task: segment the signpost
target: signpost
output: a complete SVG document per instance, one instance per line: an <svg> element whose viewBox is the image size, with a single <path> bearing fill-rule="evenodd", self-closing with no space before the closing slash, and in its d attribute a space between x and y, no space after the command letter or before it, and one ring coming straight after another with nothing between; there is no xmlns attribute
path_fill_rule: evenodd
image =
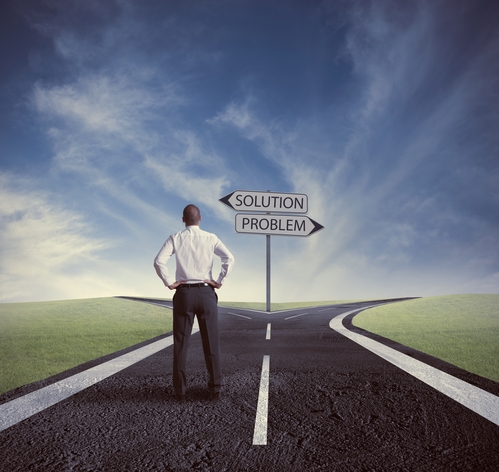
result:
<svg viewBox="0 0 499 472"><path fill-rule="evenodd" d="M297 236L308 236L320 230L324 227L307 216L300 215L308 212L308 196L303 194L237 190L219 200L236 211L255 212L267 212L265 213L237 213L235 217L235 229L237 233L266 234L267 283L266 292L266 311L270 312L270 272L271 267L270 246L270 235ZM289 213L296 213L290 216ZM277 215L274 213L282 213Z"/></svg>

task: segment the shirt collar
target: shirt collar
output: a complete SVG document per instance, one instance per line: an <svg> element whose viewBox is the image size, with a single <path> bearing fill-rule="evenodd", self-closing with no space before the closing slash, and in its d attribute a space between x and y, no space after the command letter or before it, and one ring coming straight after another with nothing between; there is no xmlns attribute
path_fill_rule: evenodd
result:
<svg viewBox="0 0 499 472"><path fill-rule="evenodd" d="M189 225L184 229L188 230L193 231L198 231L200 230L199 225Z"/></svg>

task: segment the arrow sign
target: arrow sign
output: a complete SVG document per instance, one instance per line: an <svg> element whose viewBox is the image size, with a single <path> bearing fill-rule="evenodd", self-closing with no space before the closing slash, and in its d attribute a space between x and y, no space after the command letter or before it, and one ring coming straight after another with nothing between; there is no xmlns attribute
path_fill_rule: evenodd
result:
<svg viewBox="0 0 499 472"><path fill-rule="evenodd" d="M292 215L248 214L241 214L237 213L235 220L235 232L242 233L294 236L309 236L324 227L307 216Z"/></svg>
<svg viewBox="0 0 499 472"><path fill-rule="evenodd" d="M252 191L244 191L238 190L218 200L237 211L260 211L283 213L308 213L308 196L303 194L268 192Z"/></svg>

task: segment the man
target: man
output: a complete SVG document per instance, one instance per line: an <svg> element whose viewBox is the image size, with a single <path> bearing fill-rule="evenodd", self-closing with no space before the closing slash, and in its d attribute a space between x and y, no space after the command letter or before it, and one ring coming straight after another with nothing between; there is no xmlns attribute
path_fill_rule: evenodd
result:
<svg viewBox="0 0 499 472"><path fill-rule="evenodd" d="M216 235L199 229L199 224L202 218L199 209L191 204L184 208L182 220L185 224L185 229L169 237L154 260L154 266L158 275L170 290L176 290L173 300L173 330L174 340L173 383L176 400L185 401L186 385L185 370L188 346L195 315L197 316L202 342L205 361L209 376L208 388L213 400L219 399L220 395L222 376L221 372L218 327L218 311L216 289L221 288L223 282L233 267L234 257ZM212 277L213 259L214 254L221 258L221 270L216 280ZM176 257L176 274L173 280L166 266L168 260L174 253Z"/></svg>

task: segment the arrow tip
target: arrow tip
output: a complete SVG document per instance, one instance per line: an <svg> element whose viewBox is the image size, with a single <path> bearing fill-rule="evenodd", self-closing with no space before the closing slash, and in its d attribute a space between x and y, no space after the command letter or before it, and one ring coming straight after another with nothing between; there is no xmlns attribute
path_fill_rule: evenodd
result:
<svg viewBox="0 0 499 472"><path fill-rule="evenodd" d="M225 204L231 208L234 209L229 200L234 193L235 192L230 193L230 194L223 197L219 199L219 201Z"/></svg>
<svg viewBox="0 0 499 472"><path fill-rule="evenodd" d="M310 218L309 218L312 223L313 223L314 227L312 231L311 231L309 235L310 235L324 228L324 226L323 226L317 222Z"/></svg>

